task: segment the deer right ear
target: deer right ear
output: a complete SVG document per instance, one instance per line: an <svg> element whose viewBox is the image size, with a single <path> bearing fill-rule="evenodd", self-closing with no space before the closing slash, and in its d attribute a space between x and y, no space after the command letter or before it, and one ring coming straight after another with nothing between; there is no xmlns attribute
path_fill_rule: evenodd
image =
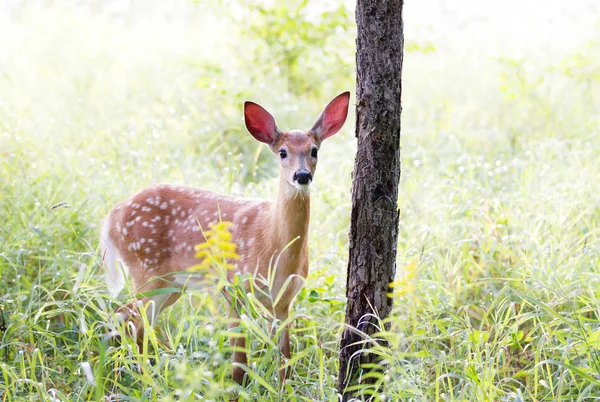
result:
<svg viewBox="0 0 600 402"><path fill-rule="evenodd" d="M270 145L274 143L280 132L277 127L273 116L267 111L259 105L253 102L247 101L244 104L244 114L246 127L250 134L257 140Z"/></svg>

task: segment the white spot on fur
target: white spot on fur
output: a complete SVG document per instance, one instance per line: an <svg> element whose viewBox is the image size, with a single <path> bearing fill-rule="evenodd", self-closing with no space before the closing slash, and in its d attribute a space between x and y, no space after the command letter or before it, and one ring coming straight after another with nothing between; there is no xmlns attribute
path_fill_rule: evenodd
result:
<svg viewBox="0 0 600 402"><path fill-rule="evenodd" d="M168 205L167 202L163 202L160 206L160 209L164 210L165 209L166 209Z"/></svg>
<svg viewBox="0 0 600 402"><path fill-rule="evenodd" d="M141 248L141 244L138 242L134 242L129 244L128 249L133 250L140 250Z"/></svg>

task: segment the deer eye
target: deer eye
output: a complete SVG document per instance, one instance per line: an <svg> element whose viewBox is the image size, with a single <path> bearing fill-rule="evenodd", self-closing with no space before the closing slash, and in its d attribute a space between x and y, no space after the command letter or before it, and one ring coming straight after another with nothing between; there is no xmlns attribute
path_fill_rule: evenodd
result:
<svg viewBox="0 0 600 402"><path fill-rule="evenodd" d="M287 151L285 149L281 149L280 151L279 149L279 154L282 160L283 159L287 157Z"/></svg>
<svg viewBox="0 0 600 402"><path fill-rule="evenodd" d="M311 152L311 156L314 158L317 158L318 154L318 150L317 148L313 148Z"/></svg>

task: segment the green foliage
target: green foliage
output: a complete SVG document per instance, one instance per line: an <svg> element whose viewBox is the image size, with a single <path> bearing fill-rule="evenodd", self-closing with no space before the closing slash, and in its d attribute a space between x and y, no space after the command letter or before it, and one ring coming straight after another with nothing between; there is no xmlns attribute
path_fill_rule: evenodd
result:
<svg viewBox="0 0 600 402"><path fill-rule="evenodd" d="M222 6L212 5L210 18L193 14L205 6L202 0L158 22L152 17L165 11L163 2L148 2L121 15L99 8L92 13L59 5L25 4L15 8L18 22L1 23L0 78L0 400L224 400L239 392L243 400L336 401L338 340L344 318L350 183L354 152L353 121L323 145L312 191L310 273L291 314L292 378L282 385L276 373L284 362L275 346L282 323L271 325L253 296L230 284L225 290L245 299L242 326L250 335L249 382L243 390L232 382L229 337L224 300L210 290L187 293L159 319L159 327L148 330L142 352L126 337L120 345L108 343L115 309L133 297L132 288L113 301L102 281L98 245L99 223L115 202L154 181L184 182L232 195L273 198L277 183L275 161L244 132L240 105L248 97L265 105L285 128L306 127L331 97L353 85L352 17L348 11L312 9L312 2L274 2L267 5L236 3L254 18L231 19ZM589 400L600 394L600 312L600 242L598 194L600 127L600 48L597 41L571 45L560 58L524 61L507 53L491 61L472 49L465 53L447 51L442 64L437 50L449 44L422 41L405 59L400 233L394 311L374 340L385 371L375 378L386 387L382 395L374 388L360 387L360 398L379 400L513 401ZM334 21L348 14L338 34ZM283 29L309 25L297 34ZM278 44L276 31L286 39Z"/></svg>
<svg viewBox="0 0 600 402"><path fill-rule="evenodd" d="M353 74L352 40L354 35L351 13L343 2L330 9L316 1L302 0L295 0L283 2L267 2L260 0L241 2L243 9L233 20L241 26L241 34L257 42L257 46L251 54L242 53L242 57L246 57L255 75L263 77L285 77L287 81L287 90L296 96L305 95L310 97L321 96L323 92L323 81L331 81L334 88L342 82L345 86Z"/></svg>

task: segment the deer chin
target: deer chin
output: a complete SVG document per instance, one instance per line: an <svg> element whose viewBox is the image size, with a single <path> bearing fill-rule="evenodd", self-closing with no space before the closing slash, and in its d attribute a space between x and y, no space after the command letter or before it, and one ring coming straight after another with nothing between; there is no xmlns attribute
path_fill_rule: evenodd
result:
<svg viewBox="0 0 600 402"><path fill-rule="evenodd" d="M290 184L292 183L286 182L286 195L288 199L298 198L299 197L305 197L309 195L310 191L310 183L305 185L303 185L296 183Z"/></svg>

